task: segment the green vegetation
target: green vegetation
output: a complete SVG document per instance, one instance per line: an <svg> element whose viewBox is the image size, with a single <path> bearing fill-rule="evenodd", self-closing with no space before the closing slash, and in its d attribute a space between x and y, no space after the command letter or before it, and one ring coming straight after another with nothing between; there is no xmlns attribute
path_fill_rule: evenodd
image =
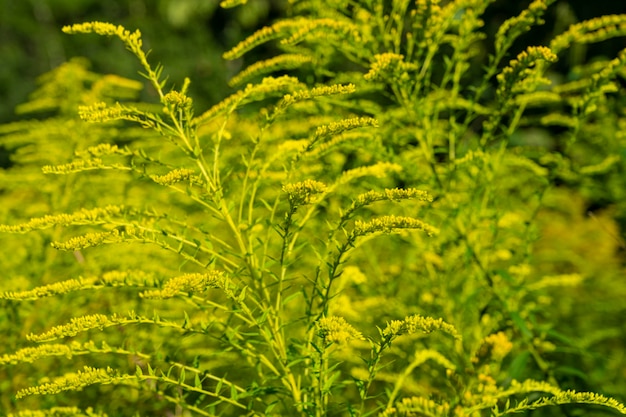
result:
<svg viewBox="0 0 626 417"><path fill-rule="evenodd" d="M11 416L463 416L625 414L626 290L624 252L626 125L626 52L572 67L564 74L555 67L571 49L626 35L626 15L610 15L574 24L544 45L515 46L541 23L553 0L535 0L520 14L507 17L491 35L481 19L493 0L322 1L290 3L287 16L255 32L223 54L226 60L240 60L262 45L272 42L278 54L251 62L229 82L239 90L207 109L198 107L189 92L192 80L167 78L168 63L153 63L139 32L109 23L89 22L63 27L65 34L110 38L125 45L146 81L93 72L86 61L75 57L42 77L40 87L19 111L49 116L0 125L0 140L10 159L0 171L0 229L3 245L0 326L6 342L0 355L0 408ZM223 1L222 7L235 7L242 1Z"/></svg>

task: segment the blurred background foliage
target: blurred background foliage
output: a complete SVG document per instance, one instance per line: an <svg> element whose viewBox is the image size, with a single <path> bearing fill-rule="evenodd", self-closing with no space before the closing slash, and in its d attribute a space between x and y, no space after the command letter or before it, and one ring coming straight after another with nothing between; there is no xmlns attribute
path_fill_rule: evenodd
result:
<svg viewBox="0 0 626 417"><path fill-rule="evenodd" d="M114 73L131 78L137 78L137 65L118 43L111 40L94 37L68 37L61 32L61 27L68 24L97 20L120 24L129 29L140 28L148 49L153 49L152 62L164 62L172 83L180 83L186 75L192 80L191 95L200 109L207 108L225 97L231 91L226 81L244 65L242 61L227 62L221 58L222 53L259 28L289 12L289 3L283 0L252 0L244 7L222 10L217 0L109 0L104 2L93 0L0 0L0 115L0 123L7 123L20 117L15 111L17 105L24 102L34 89L37 77L76 56L85 56L99 73ZM549 9L544 26L536 28L526 36L522 36L512 50L519 51L524 45L543 44L573 23L601 15L626 12L626 5L623 1L605 0L591 2L584 0L559 1ZM573 49L568 59L559 63L565 77L573 67L596 57L612 57L626 45L622 38L598 44L589 50L583 46ZM515 2L497 1L485 13L486 34L493 35L502 21L526 8L530 1ZM267 46L254 50L244 58L247 66L259 56L269 57Z"/></svg>

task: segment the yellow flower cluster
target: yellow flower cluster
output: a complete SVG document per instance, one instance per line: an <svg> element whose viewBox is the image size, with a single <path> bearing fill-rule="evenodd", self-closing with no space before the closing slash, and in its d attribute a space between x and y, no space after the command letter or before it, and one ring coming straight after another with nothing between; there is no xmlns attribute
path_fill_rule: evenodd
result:
<svg viewBox="0 0 626 417"><path fill-rule="evenodd" d="M17 364L22 362L27 363L31 363L43 357L56 356L64 356L71 359L72 353L72 347L66 344L43 344L38 346L23 348L14 353L0 356L0 364Z"/></svg>
<svg viewBox="0 0 626 417"><path fill-rule="evenodd" d="M85 121L95 123L99 123L118 120L123 120L135 122L147 128L152 128L159 131L161 127L157 121L154 114L142 111L137 108L124 105L117 103L112 107L108 107L105 103L98 103L90 106L79 106L78 111L80 118Z"/></svg>
<svg viewBox="0 0 626 417"><path fill-rule="evenodd" d="M228 97L212 107L201 115L194 119L194 124L198 125L202 124L223 113L229 113L235 110L239 106L255 100L259 100L268 97L281 93L294 90L300 87L301 89L301 84L297 78L284 75L276 78L272 77L267 77L257 84L249 84L242 90Z"/></svg>
<svg viewBox="0 0 626 417"><path fill-rule="evenodd" d="M95 384L108 384L120 379L118 373L109 367L104 369L85 366L83 370L72 373L56 378L51 382L46 382L40 385L23 389L17 392L16 398L22 398L31 395L41 395L56 394L65 391L78 391L87 386Z"/></svg>
<svg viewBox="0 0 626 417"><path fill-rule="evenodd" d="M579 172L584 175L601 175L606 173L612 170L615 166L624 159L618 155L610 155L600 162L601 163L586 166L581 168Z"/></svg>
<svg viewBox="0 0 626 417"><path fill-rule="evenodd" d="M271 40L279 37L291 29L295 27L300 23L300 19L294 20L277 22L272 25L258 30L244 40L239 43L229 51L223 54L223 58L230 60L236 59L257 46Z"/></svg>
<svg viewBox="0 0 626 417"><path fill-rule="evenodd" d="M123 355L127 355L131 354L140 358L148 358L148 355L135 351L131 351L118 347L112 347L103 341L98 345L92 341L88 341L83 343L76 341L72 341L68 343L46 343L33 347L29 347L23 348L11 354L5 354L0 357L0 364L9 364L32 363L40 359L55 356L63 356L69 359L76 355L85 355L91 353L114 353Z"/></svg>
<svg viewBox="0 0 626 417"><path fill-rule="evenodd" d="M102 232L90 233L72 238L64 242L52 242L51 244L55 249L67 251L74 251L90 247L97 246L108 243L116 243L124 240L124 236L117 230L113 230L109 232Z"/></svg>
<svg viewBox="0 0 626 417"><path fill-rule="evenodd" d="M312 88L311 90L308 90L307 94L311 97L325 96L330 95L349 94L355 92L356 88L354 84L350 83L346 84L340 84L326 85Z"/></svg>
<svg viewBox="0 0 626 417"><path fill-rule="evenodd" d="M608 93L615 93L620 88L612 81L615 77L626 65L626 48L619 52L617 57L608 62L600 71L591 76L591 81L588 86L584 95L580 97L570 100L572 106L576 109L581 109L584 116L595 112L598 108L598 102Z"/></svg>
<svg viewBox="0 0 626 417"><path fill-rule="evenodd" d="M417 199L421 201L433 202L433 198L428 192L412 188L404 189L394 188L396 189L385 189L384 192L372 191L367 192L358 196L355 201L355 204L359 206L363 206L374 202L383 200L396 201L407 199Z"/></svg>
<svg viewBox="0 0 626 417"><path fill-rule="evenodd" d="M370 70L364 76L365 79L371 81L379 81L379 80L400 78L404 76L408 78L408 72L418 69L415 64L404 62L404 56L400 54L392 53L375 54L373 61L370 66Z"/></svg>
<svg viewBox="0 0 626 417"><path fill-rule="evenodd" d="M107 74L95 81L89 93L85 98L85 102L92 102L103 97L115 97L118 99L124 99L137 100L139 93L144 89L144 84L139 81L123 77L113 74Z"/></svg>
<svg viewBox="0 0 626 417"><path fill-rule="evenodd" d="M101 288L105 286L155 286L155 280L152 275L141 271L109 271L99 277L95 276L84 278L70 279L46 285L40 286L29 290L12 292L11 290L0 295L0 299L25 300L32 300L81 290Z"/></svg>
<svg viewBox="0 0 626 417"><path fill-rule="evenodd" d="M26 336L29 341L44 342L66 337L74 336L79 333L93 329L98 329L102 330L106 327L117 324L116 320L111 320L108 316L100 314L95 314L72 318L69 323L52 327L49 331L39 334L32 333Z"/></svg>
<svg viewBox="0 0 626 417"><path fill-rule="evenodd" d="M100 158L92 158L94 159L83 160L79 160L64 164L56 165L47 165L42 167L42 172L46 174L65 174L83 171L91 170L100 169L105 167L103 160Z"/></svg>
<svg viewBox="0 0 626 417"><path fill-rule="evenodd" d="M77 279L71 279L43 286L37 287L31 290L15 292L6 292L0 295L0 298L4 299L21 300L33 300L58 294L63 294L83 288L83 287L93 285L97 280L97 278L91 277L86 279L81 278Z"/></svg>
<svg viewBox="0 0 626 417"><path fill-rule="evenodd" d="M84 150L78 150L75 152L75 156L83 158L96 158L104 156L117 154L118 155L125 155L127 156L132 154L132 152L126 149L121 149L116 145L106 143L105 143L89 147Z"/></svg>
<svg viewBox="0 0 626 417"><path fill-rule="evenodd" d="M554 386L549 383L541 381L529 380L525 380L524 382L520 382L516 380L512 380L510 386L510 388L506 391L510 394L524 393L541 392L546 392L555 395L557 395L562 392L559 388Z"/></svg>
<svg viewBox="0 0 626 417"><path fill-rule="evenodd" d="M455 327L447 323L440 318L436 319L419 315L411 315L402 320L391 320L383 330L381 334L385 337L391 337L420 332L428 334L434 331L439 330L449 334L458 339L461 337Z"/></svg>
<svg viewBox="0 0 626 417"><path fill-rule="evenodd" d="M466 410L469 408L470 410L483 409L488 409L492 408L497 404L501 390L498 386L496 380L491 376L480 372L477 376L477 381L472 385L471 389L466 390L463 394L463 404ZM459 416L473 416L475 413L468 413L464 410L456 414Z"/></svg>
<svg viewBox="0 0 626 417"><path fill-rule="evenodd" d="M346 266L343 271L341 276L344 281L353 283L358 285L367 282L367 276L356 266Z"/></svg>
<svg viewBox="0 0 626 417"><path fill-rule="evenodd" d="M565 274L546 276L536 282L532 283L526 285L526 289L530 291L534 291L550 287L577 286L583 282L584 278L581 274L576 273L572 274Z"/></svg>
<svg viewBox="0 0 626 417"><path fill-rule="evenodd" d="M498 93L501 98L507 93L513 91L515 84L523 81L529 74L528 69L541 61L554 62L557 60L556 54L549 48L542 46L531 46L517 55L516 59L510 61L508 66L499 73L497 77L499 84Z"/></svg>
<svg viewBox="0 0 626 417"><path fill-rule="evenodd" d="M172 185L182 181L189 181L193 183L200 183L201 181L199 177L195 175L195 171L188 169L175 169L163 175L152 175L150 178L155 182L161 185Z"/></svg>
<svg viewBox="0 0 626 417"><path fill-rule="evenodd" d="M449 11L446 13L440 5L441 0L416 0L415 3L416 8L411 13L412 26L419 36L417 40L420 48L426 48L429 46L435 48L445 29L444 21L449 20ZM447 5L450 6L451 4L459 2L452 2Z"/></svg>
<svg viewBox="0 0 626 417"><path fill-rule="evenodd" d="M450 416L450 405L447 403L439 403L433 400L422 397L410 397L408 398L403 398L401 402L394 407L389 408L379 415L381 417L388 417L421 415L435 417L445 417Z"/></svg>
<svg viewBox="0 0 626 417"><path fill-rule="evenodd" d="M412 188L404 189L394 188L396 189L386 189L382 192L376 191L369 191L358 196L353 202L351 206L342 216L343 219L347 219L351 217L354 212L360 208L378 201L396 201L414 199L431 202L434 200L428 192Z"/></svg>
<svg viewBox="0 0 626 417"><path fill-rule="evenodd" d="M495 44L497 53L498 52L505 50L507 46L511 44L513 40L523 33L528 31L533 25L543 23L541 17L550 4L556 0L535 0L517 16L508 19L501 24L496 34Z"/></svg>
<svg viewBox="0 0 626 417"><path fill-rule="evenodd" d="M552 113L541 117L540 121L543 126L557 126L566 127L574 130L579 123L579 120L571 116L559 113Z"/></svg>
<svg viewBox="0 0 626 417"><path fill-rule="evenodd" d="M167 281L162 290L156 290L144 291L139 295L144 298L155 298L162 299L171 298L177 295L185 293L202 293L211 288L224 288L225 282L225 278L223 273L219 271L211 271L207 273L191 273L182 275L171 279Z"/></svg>
<svg viewBox="0 0 626 417"><path fill-rule="evenodd" d="M547 177L549 174L549 170L530 159L522 156L511 153L504 158L507 166L519 168L527 170L532 173L539 177Z"/></svg>
<svg viewBox="0 0 626 417"><path fill-rule="evenodd" d="M119 103L113 107L109 107L105 102L101 102L88 106L79 106L78 111L79 116L82 120L90 122L104 122L114 120L118 120L124 117L126 113Z"/></svg>
<svg viewBox="0 0 626 417"><path fill-rule="evenodd" d="M117 26L109 23L93 21L95 22L87 22L70 26L66 26L62 28L63 32L68 34L87 33L95 33L104 36L116 36L126 43L133 46L140 48L142 47L141 34L139 30L136 30L133 34L120 25Z"/></svg>
<svg viewBox="0 0 626 417"><path fill-rule="evenodd" d="M103 208L85 209L72 213L66 213L54 215L46 215L42 217L30 219L28 222L16 225L0 225L0 232L19 233L25 233L33 230L44 229L58 225L65 226L74 225L100 224L104 223L114 216L118 216L124 213L124 206L109 205Z"/></svg>
<svg viewBox="0 0 626 417"><path fill-rule="evenodd" d="M550 91L533 91L533 92L525 94L518 95L515 99L515 103L520 106L531 107L538 107L561 102L562 99L560 95L554 92Z"/></svg>
<svg viewBox="0 0 626 417"><path fill-rule="evenodd" d="M247 3L247 0L224 0L220 2L220 7L225 9L228 8L232 8L237 6L242 5Z"/></svg>
<svg viewBox="0 0 626 417"><path fill-rule="evenodd" d="M369 126L378 127L378 122L376 119L368 117L357 117L353 118L344 119L338 122L334 122L326 125L319 126L316 130L315 134L316 138L327 136L331 136L339 134L345 131L361 127L365 127Z"/></svg>
<svg viewBox="0 0 626 417"><path fill-rule="evenodd" d="M358 220L355 222L354 229L352 233L353 237L363 236L375 233L391 233L399 229L415 229L424 231L429 236L440 233L438 229L420 220L411 217L390 215L388 216L382 216L367 222Z"/></svg>
<svg viewBox="0 0 626 417"><path fill-rule="evenodd" d="M265 60L259 61L249 66L235 76L229 81L229 85L232 87L239 85L256 76L281 70L286 70L299 68L304 64L312 62L313 57L301 54L284 54Z"/></svg>
<svg viewBox="0 0 626 417"><path fill-rule="evenodd" d="M80 24L75 24L71 26L66 26L62 28L63 32L68 34L89 33L95 33L104 36L113 36L117 37L123 42L127 49L131 51L140 61L148 73L153 73L147 62L146 55L142 49L142 45L141 32L138 30L131 32L120 25L117 26L109 23L99 22L88 22Z"/></svg>
<svg viewBox="0 0 626 417"><path fill-rule="evenodd" d="M360 131L350 131L344 132L338 135L334 135L330 140L326 140L322 143L316 144L314 148L309 147L305 147L306 153L305 157L309 159L316 159L343 145L353 141L360 141L364 142L374 137L371 131Z"/></svg>
<svg viewBox="0 0 626 417"><path fill-rule="evenodd" d="M282 190L287 194L289 201L292 206L297 206L305 204L309 204L314 201L313 196L317 194L321 194L327 190L327 186L323 183L315 180L308 179L301 182L287 184L283 186Z"/></svg>
<svg viewBox="0 0 626 417"><path fill-rule="evenodd" d="M483 346L487 347L490 354L491 359L497 362L501 361L513 348L513 344L509 339L504 332L497 332L486 337L483 341Z"/></svg>
<svg viewBox="0 0 626 417"><path fill-rule="evenodd" d="M109 271L105 273L100 277L99 282L106 286L130 285L155 286L155 278L152 273L145 272L140 270L133 270L117 271Z"/></svg>
<svg viewBox="0 0 626 417"><path fill-rule="evenodd" d="M11 413L6 416L9 417L51 417L49 416L60 417L64 416L71 417L109 417L104 412L97 411L90 407L83 410L76 407L53 407L43 410L23 410L16 414Z"/></svg>
<svg viewBox="0 0 626 417"><path fill-rule="evenodd" d="M173 90L162 97L162 103L170 108L188 110L192 108L193 102L192 98L178 91Z"/></svg>
<svg viewBox="0 0 626 417"><path fill-rule="evenodd" d="M356 168L343 172L341 177L337 181L337 185L344 185L356 179L367 176L371 176L379 178L384 178L391 172L398 172L402 171L402 166L398 164L387 162L380 162L375 164Z"/></svg>
<svg viewBox="0 0 626 417"><path fill-rule="evenodd" d="M359 340L363 339L363 335L343 319L345 318L334 316L320 318L317 323L318 332L317 333L320 338L327 344L335 343L341 345L346 343L351 340Z"/></svg>
<svg viewBox="0 0 626 417"><path fill-rule="evenodd" d="M549 397L543 397L537 402L544 402L547 404L563 404L582 403L603 405L614 409L622 414L626 414L626 407L615 399L606 397L600 394L589 392L577 392L572 390L568 390L562 392L551 398Z"/></svg>
<svg viewBox="0 0 626 417"><path fill-rule="evenodd" d="M578 392L571 390L564 391L550 384L543 382L531 380L527 380L521 383L517 381L513 380L509 388L503 392L507 395L520 394L527 394L537 392L546 392L553 396L544 396L531 403L528 399L523 400L513 407L507 409L507 414L518 412L550 405L554 405L578 403L582 403L602 405L613 409L623 414L626 414L626 407L622 404L612 398L608 398L600 394L588 392Z"/></svg>
<svg viewBox="0 0 626 417"><path fill-rule="evenodd" d="M626 35L626 13L619 15L607 15L578 23L571 26L567 31L553 39L550 43L550 48L556 55L568 48L574 43L578 43L582 44L599 42L614 37L622 36Z"/></svg>
<svg viewBox="0 0 626 417"><path fill-rule="evenodd" d="M348 84L338 84L327 86L316 87L309 90L300 90L284 96L282 101L278 106L284 107L300 101L322 96L349 94L354 93L356 89L355 85L350 83Z"/></svg>
<svg viewBox="0 0 626 417"><path fill-rule="evenodd" d="M322 32L324 36L339 36L343 37L350 36L354 41L361 42L362 38L359 27L350 21L346 20L339 20L335 18L322 18L320 19L301 19L300 24L295 28L299 29L289 37L281 41L281 45L292 45L302 41L308 36L318 31Z"/></svg>

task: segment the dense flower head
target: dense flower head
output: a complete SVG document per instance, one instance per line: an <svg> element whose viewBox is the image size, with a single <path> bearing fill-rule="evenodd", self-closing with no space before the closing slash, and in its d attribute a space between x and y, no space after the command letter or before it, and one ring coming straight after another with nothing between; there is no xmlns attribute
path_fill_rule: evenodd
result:
<svg viewBox="0 0 626 417"><path fill-rule="evenodd" d="M480 359L489 358L495 362L499 362L513 349L513 344L504 332L497 332L484 338L482 345L473 361L477 363Z"/></svg>
<svg viewBox="0 0 626 417"><path fill-rule="evenodd" d="M357 339L363 339L363 335L353 327L342 317L331 316L321 318L317 323L318 335L324 342L329 344L334 343L341 345L346 343L351 340Z"/></svg>
<svg viewBox="0 0 626 417"><path fill-rule="evenodd" d="M296 206L313 203L315 195L320 194L326 191L327 187L324 183L314 180L309 179L295 183L290 183L283 186L283 190L287 195L290 202L293 206Z"/></svg>
<svg viewBox="0 0 626 417"><path fill-rule="evenodd" d="M419 332L427 334L437 330L443 331L458 338L461 337L455 327L445 322L441 318L437 319L430 317L426 317L415 314L417 315L408 316L402 320L391 320L382 331L382 335L385 337L393 337L408 334L414 334Z"/></svg>

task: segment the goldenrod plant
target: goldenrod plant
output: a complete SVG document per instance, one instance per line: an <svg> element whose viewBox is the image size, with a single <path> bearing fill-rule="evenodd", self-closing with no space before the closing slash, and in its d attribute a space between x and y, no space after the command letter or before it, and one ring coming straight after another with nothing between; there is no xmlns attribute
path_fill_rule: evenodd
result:
<svg viewBox="0 0 626 417"><path fill-rule="evenodd" d="M191 80L169 80L143 47L140 31L104 22L85 22L62 28L66 34L95 34L116 39L134 56L155 102L138 102L143 82L90 71L87 62L76 58L41 78L41 87L20 111L47 116L0 126L2 145L10 152L11 163L0 172L0 230L3 239L0 325L5 339L0 357L0 408L10 416L391 416L624 415L626 332L624 241L620 220L626 217L624 169L626 116L623 111L626 49L614 57L569 69L566 77L552 68L575 43L589 45L626 34L626 15L606 16L575 24L545 45L513 46L542 21L553 0L535 0L488 35L481 18L493 0L290 1L287 17L259 30L224 54L224 59L245 61L247 51L272 41L281 54L247 64L230 81L236 91L208 109L197 109L188 93ZM240 6L246 1L223 1L222 7Z"/></svg>

